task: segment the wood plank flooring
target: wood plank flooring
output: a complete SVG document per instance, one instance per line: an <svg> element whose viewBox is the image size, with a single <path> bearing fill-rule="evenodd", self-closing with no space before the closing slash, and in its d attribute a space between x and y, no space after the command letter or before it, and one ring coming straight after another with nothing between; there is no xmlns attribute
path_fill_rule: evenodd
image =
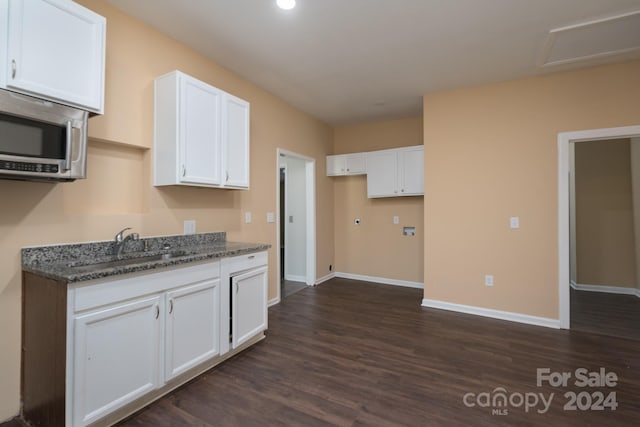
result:
<svg viewBox="0 0 640 427"><path fill-rule="evenodd" d="M319 286L302 290L269 309L269 331L266 339L123 421L120 427L155 426L450 426L636 426L640 417L640 342L579 332L550 329L420 307L422 290L335 279ZM601 367L618 375L619 380L616 387L578 388L573 377L567 386L536 386L536 368L547 368L555 372L574 372L578 367L597 372ZM549 410L544 414L542 404L528 410L521 406L509 405L496 408L508 411L508 415L492 415L492 407L468 407L462 399L469 393L467 402L476 403L480 393L493 393L500 386L517 405L519 397L542 393L546 400L554 393ZM618 406L615 411L564 410L566 392L587 392L585 399L598 392L616 391Z"/></svg>
<svg viewBox="0 0 640 427"><path fill-rule="evenodd" d="M281 282L281 291L282 299L292 295L297 292L307 287L306 283L286 280L283 279Z"/></svg>
<svg viewBox="0 0 640 427"><path fill-rule="evenodd" d="M636 425L640 415L640 342L525 325L420 307L421 290L373 284L341 279L335 279L317 287L302 290L270 309L268 338L122 422L120 426L261 426L284 425L307 426L567 426ZM518 407L506 407L508 415L493 415L488 407L467 407L462 400L466 393L492 392L502 386L510 397L512 393L533 393L554 394L550 409L544 414ZM578 367L594 371L602 367L617 374L620 383L614 388L577 388L572 379L567 387L536 386L536 367L562 372L574 372ZM614 411L564 411L563 406L567 401L563 394L569 391L616 391L619 407Z"/></svg>
<svg viewBox="0 0 640 427"><path fill-rule="evenodd" d="M640 298L633 295L623 295L575 290L571 289L571 329L575 330L631 339L640 340Z"/></svg>

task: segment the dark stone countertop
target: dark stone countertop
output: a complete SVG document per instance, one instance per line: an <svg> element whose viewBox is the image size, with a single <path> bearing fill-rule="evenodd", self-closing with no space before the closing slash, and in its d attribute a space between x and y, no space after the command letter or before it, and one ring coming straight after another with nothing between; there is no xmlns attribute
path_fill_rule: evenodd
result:
<svg viewBox="0 0 640 427"><path fill-rule="evenodd" d="M254 243L232 242L226 240L225 232L155 237L126 242L125 250L120 258L115 257L115 242L111 241L32 247L22 249L22 270L52 279L69 283L79 282L191 263L264 251L270 248L270 244Z"/></svg>

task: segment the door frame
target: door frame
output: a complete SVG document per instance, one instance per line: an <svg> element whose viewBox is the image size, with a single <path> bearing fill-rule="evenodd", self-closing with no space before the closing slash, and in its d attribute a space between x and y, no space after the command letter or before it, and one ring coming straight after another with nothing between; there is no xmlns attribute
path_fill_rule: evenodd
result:
<svg viewBox="0 0 640 427"><path fill-rule="evenodd" d="M571 143L600 140L640 137L640 125L622 127L606 128L559 133L557 141L558 147L558 254L559 260L558 267L559 317L560 329L570 329L570 263L570 192L571 180L570 176L571 168Z"/></svg>
<svg viewBox="0 0 640 427"><path fill-rule="evenodd" d="M277 278L280 282L281 273L281 256L280 227L281 217L284 213L280 211L280 157L286 157L294 158L305 161L305 168L306 186L305 190L306 212L306 278L305 282L307 286L311 286L315 285L316 275L316 179L315 175L316 163L315 159L307 156L283 149L277 147L276 154L276 206L277 210L276 219L276 224L277 242L276 246L277 268ZM276 300L272 303L274 304L281 302L281 287L278 281Z"/></svg>

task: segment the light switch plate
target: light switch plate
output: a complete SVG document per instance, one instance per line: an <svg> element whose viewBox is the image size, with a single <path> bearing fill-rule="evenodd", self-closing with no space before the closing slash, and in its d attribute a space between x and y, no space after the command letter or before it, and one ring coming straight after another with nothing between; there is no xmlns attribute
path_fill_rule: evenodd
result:
<svg viewBox="0 0 640 427"><path fill-rule="evenodd" d="M516 229L520 228L520 226L519 217L515 216L510 218L510 228L512 229Z"/></svg>
<svg viewBox="0 0 640 427"><path fill-rule="evenodd" d="M393 224L397 224L395 225L399 224L399 216L394 216L393 219Z"/></svg>
<svg viewBox="0 0 640 427"><path fill-rule="evenodd" d="M184 220L184 233L185 235L194 234L196 233L196 221L194 220Z"/></svg>
<svg viewBox="0 0 640 427"><path fill-rule="evenodd" d="M269 212L266 214L267 222L268 223L274 223L275 221L275 214L273 212Z"/></svg>
<svg viewBox="0 0 640 427"><path fill-rule="evenodd" d="M251 212L246 212L245 215L245 222L246 224L250 224L252 221L252 216Z"/></svg>

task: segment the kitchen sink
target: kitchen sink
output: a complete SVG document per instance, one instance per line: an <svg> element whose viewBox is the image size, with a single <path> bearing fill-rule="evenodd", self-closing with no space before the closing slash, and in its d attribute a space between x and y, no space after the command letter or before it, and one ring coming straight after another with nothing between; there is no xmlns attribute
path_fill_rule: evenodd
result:
<svg viewBox="0 0 640 427"><path fill-rule="evenodd" d="M173 252L144 256L121 259L114 259L106 261L91 263L93 262L81 263L74 262L67 264L67 267L72 268L78 272L88 272L96 270L126 266L151 262L173 259L187 255L187 251L173 251Z"/></svg>

